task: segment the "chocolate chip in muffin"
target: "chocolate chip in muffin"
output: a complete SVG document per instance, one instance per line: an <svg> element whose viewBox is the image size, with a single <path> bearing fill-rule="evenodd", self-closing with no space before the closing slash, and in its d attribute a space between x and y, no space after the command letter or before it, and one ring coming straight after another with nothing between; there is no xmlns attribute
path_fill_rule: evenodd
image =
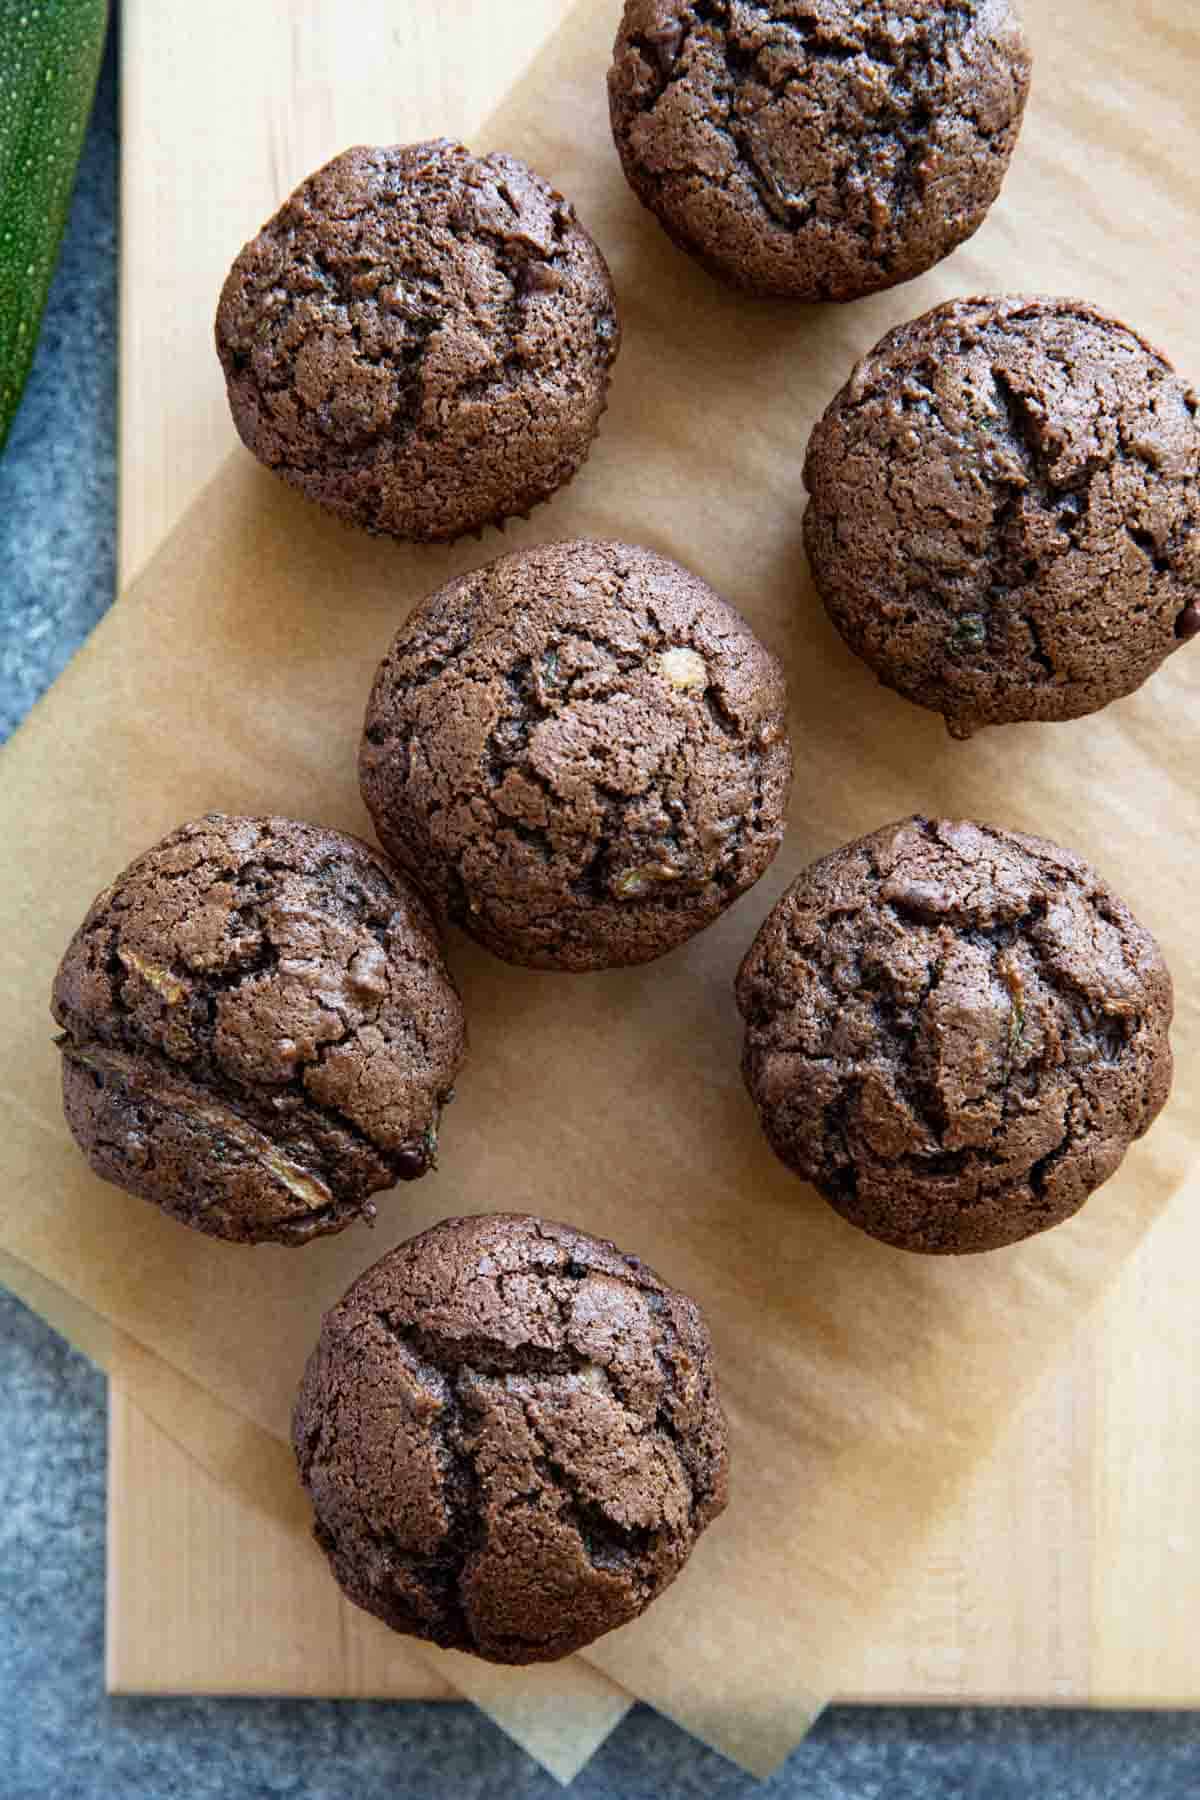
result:
<svg viewBox="0 0 1200 1800"><path fill-rule="evenodd" d="M700 1534L726 1505L728 1458L708 1331L699 1309L633 1256L564 1225L520 1215L448 1219L390 1253L357 1281L325 1319L301 1386L293 1421L293 1447L316 1514L316 1536L348 1598L400 1632L501 1663L522 1664L560 1659L639 1615L680 1572Z"/></svg>
<svg viewBox="0 0 1200 1800"><path fill-rule="evenodd" d="M589 453L621 338L612 286L605 260L565 198L520 160L499 153L479 158L447 139L405 147L349 149L306 180L236 259L222 290L215 334L235 424L246 446L266 465L331 511L369 530L422 541L447 540L523 515L572 478Z"/></svg>
<svg viewBox="0 0 1200 1800"><path fill-rule="evenodd" d="M803 300L850 300L912 278L933 266L978 229L999 192L1020 128L1030 80L1030 57L1016 12L1004 0L626 0L608 80L613 133L629 184L679 245L736 288Z"/></svg>
<svg viewBox="0 0 1200 1800"><path fill-rule="evenodd" d="M813 432L807 454L805 540L816 586L837 629L884 683L914 702L942 713L953 735L964 738L987 723L1078 718L1136 690L1189 635L1200 606L1200 400L1166 360L1127 327L1083 301L1009 297L956 300L890 332L858 366Z"/></svg>
<svg viewBox="0 0 1200 1800"><path fill-rule="evenodd" d="M1171 1081L1172 982L1155 941L1083 859L1045 840L969 822L913 818L843 847L807 869L771 912L739 971L736 997L746 1025L743 1071L771 1147L787 1165L814 1185L843 1217L889 1245L930 1253L977 1252L1012 1243L1067 1220L1118 1167L1129 1145L1146 1131L1166 1101Z"/></svg>
<svg viewBox="0 0 1200 1800"><path fill-rule="evenodd" d="M212 814L178 829L131 865L96 899L67 950L54 983L52 1010L59 1025L64 1105L69 1126L95 1172L211 1236L297 1245L374 1215L373 1192L422 1175L435 1163L438 1123L466 1051L463 1015L430 914L416 892L363 843L342 833L280 818L249 819Z"/></svg>
<svg viewBox="0 0 1200 1800"><path fill-rule="evenodd" d="M376 674L359 758L362 792L386 851L432 895L444 914L504 959L534 967L586 970L643 962L676 947L708 924L764 872L781 842L791 771L783 672L737 612L683 567L647 550L621 543L575 540L513 553L453 581L415 608Z"/></svg>

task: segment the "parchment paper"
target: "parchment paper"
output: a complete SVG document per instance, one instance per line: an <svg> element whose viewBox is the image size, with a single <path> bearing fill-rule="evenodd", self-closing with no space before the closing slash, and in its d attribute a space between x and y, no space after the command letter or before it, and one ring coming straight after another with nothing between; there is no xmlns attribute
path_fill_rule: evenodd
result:
<svg viewBox="0 0 1200 1800"><path fill-rule="evenodd" d="M1191 180L1199 139L1193 96L1200 29L1167 4L1044 0L1027 8L1037 56L1035 99L1003 199L974 243L921 282L842 310L751 305L721 291L671 247L625 189L607 136L602 79L616 8L584 0L487 132L487 144L524 154L572 196L612 262L627 331L608 417L590 464L565 495L504 538L433 552L370 542L327 520L240 455L234 458L5 752L0 819L10 858L0 889L0 976L9 1024L3 1094L4 1248L157 1352L229 1406L279 1436L321 1311L388 1245L450 1212L524 1207L572 1220L636 1250L704 1304L713 1325L736 1456L733 1501L680 1580L645 1617L588 1653L595 1666L757 1772L771 1768L800 1736L922 1534L1021 1393L1179 1183L1200 1145L1200 1103L1188 1079L1200 1046L1191 885L1200 800L1192 755L1200 653L1181 653L1136 697L1070 726L1006 728L954 745L938 721L884 692L841 646L813 597L800 546L802 452L813 418L883 329L954 293L1006 289L1078 292L1124 313L1186 368L1200 369ZM471 1020L472 1060L445 1126L441 1173L385 1201L373 1236L358 1229L300 1252L237 1249L204 1240L89 1176L62 1126L46 998L57 957L91 896L126 860L184 817L207 809L284 811L365 832L353 771L362 707L375 662L411 602L453 573L510 545L581 532L629 537L681 558L739 605L789 667L798 773L787 842L774 870L710 932L664 961L636 971L573 978L509 970L458 937L449 948ZM1058 837L1093 859L1161 940L1177 979L1179 1080L1169 1111L1078 1219L1030 1244L960 1263L904 1257L857 1234L772 1160L741 1087L731 980L743 948L786 883L816 854L912 809L968 814Z"/></svg>

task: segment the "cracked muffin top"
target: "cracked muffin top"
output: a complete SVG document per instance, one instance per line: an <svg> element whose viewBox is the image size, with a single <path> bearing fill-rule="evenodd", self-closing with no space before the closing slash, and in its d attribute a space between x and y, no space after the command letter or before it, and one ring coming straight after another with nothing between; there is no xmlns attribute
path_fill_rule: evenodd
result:
<svg viewBox="0 0 1200 1800"><path fill-rule="evenodd" d="M349 149L306 180L236 259L222 290L215 335L235 424L245 444L265 465L330 510L369 530L417 540L448 540L529 511L572 477L586 457L606 402L609 373L621 339L606 261L563 196L518 159L500 153L478 158L454 142L442 140L405 147Z"/></svg>
<svg viewBox="0 0 1200 1800"><path fill-rule="evenodd" d="M886 686L942 715L957 738L990 723L1078 718L1132 692L1185 640L1200 632L1200 399L1163 358L1127 327L1082 301L1008 297L956 300L892 331L861 361L812 434L806 460L805 541L816 585L836 628Z"/></svg>
<svg viewBox="0 0 1200 1800"><path fill-rule="evenodd" d="M1131 1142L1145 1132L1167 1100L1171 1079L1172 984L1156 942L1083 859L1045 840L974 823L913 817L843 847L807 869L769 915L738 974L737 1000L746 1024L743 1071L771 1147L851 1222L886 1243L931 1254L988 1251L1044 1230L1070 1217L1117 1168Z"/></svg>
<svg viewBox="0 0 1200 1800"><path fill-rule="evenodd" d="M448 1219L391 1252L358 1280L325 1319L293 1412L293 1445L315 1512L315 1534L348 1597L398 1631L501 1663L526 1664L564 1657L640 1614L681 1570L698 1536L726 1505L728 1461L708 1331L699 1309L635 1258L572 1228L523 1215Z"/></svg>
<svg viewBox="0 0 1200 1800"><path fill-rule="evenodd" d="M978 229L1000 188L1019 132L1030 80L1030 59L1018 19L1007 0L627 0L609 75L610 112L615 140L629 184L679 245L732 285L755 293L805 300L847 301L910 279L942 259Z"/></svg>
<svg viewBox="0 0 1200 1800"><path fill-rule="evenodd" d="M434 899L444 914L505 960L541 968L587 970L650 961L706 926L763 873L781 843L791 771L783 671L736 611L683 567L643 547L578 539L512 553L451 582L414 609L379 669L368 706L360 756L361 790L385 849Z"/></svg>
<svg viewBox="0 0 1200 1800"><path fill-rule="evenodd" d="M69 1126L95 1172L205 1233L236 1241L298 1245L375 1214L371 1193L423 1174L434 1164L438 1120L466 1051L463 1015L429 912L416 892L366 845L339 832L276 817L251 819L213 814L179 828L135 862L97 897L63 957L53 988L52 1013L60 1027L64 1105Z"/></svg>

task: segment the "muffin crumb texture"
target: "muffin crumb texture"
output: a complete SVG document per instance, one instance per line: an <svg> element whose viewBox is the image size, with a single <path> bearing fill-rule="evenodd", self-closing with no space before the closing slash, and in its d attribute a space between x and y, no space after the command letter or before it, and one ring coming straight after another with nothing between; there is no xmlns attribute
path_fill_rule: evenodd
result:
<svg viewBox="0 0 1200 1800"><path fill-rule="evenodd" d="M293 1419L294 1450L316 1513L316 1534L346 1595L398 1631L502 1664L557 1660L638 1615L680 1572L696 1539L726 1504L727 1452L707 1330L699 1310L635 1258L569 1227L524 1216L502 1214L446 1221L394 1250L359 1279L325 1319L302 1384Z"/></svg>
<svg viewBox="0 0 1200 1800"><path fill-rule="evenodd" d="M953 735L964 738L985 724L1076 718L1131 693L1200 627L1200 400L1166 360L1123 324L1079 300L1012 297L955 301L891 332L864 358L814 430L807 454L805 540L816 586L838 631L889 688L943 715Z"/></svg>
<svg viewBox="0 0 1200 1800"><path fill-rule="evenodd" d="M448 540L527 512L571 478L586 457L606 402L609 372L621 342L614 293L605 261L566 199L520 160L500 153L478 158L447 139L405 147L349 149L306 180L236 259L222 290L215 334L235 424L248 449L290 483L339 515L369 530L417 540Z"/></svg>
<svg viewBox="0 0 1200 1800"><path fill-rule="evenodd" d="M891 1245L935 1254L990 1250L1034 1234L1069 1218L1117 1168L1131 1142L1145 1132L1167 1100L1171 1079L1172 983L1154 939L1082 859L1042 839L967 822L912 818L835 851L804 873L770 914L741 969L736 994L746 1025L744 1074L772 1149L851 1222Z"/></svg>
<svg viewBox="0 0 1200 1800"><path fill-rule="evenodd" d="M63 958L54 986L52 1011L60 1027L64 1105L69 1126L95 1172L205 1233L235 1241L298 1245L375 1214L372 1193L422 1175L435 1164L438 1123L466 1049L462 1007L443 961L434 923L420 897L366 845L341 833L280 818L246 819L213 814L178 829L132 865L97 898Z"/></svg>
<svg viewBox="0 0 1200 1800"><path fill-rule="evenodd" d="M402 627L378 673L369 703L360 757L362 792L386 851L433 895L445 915L503 958L536 967L581 970L643 962L674 948L705 926L763 873L781 843L791 771L783 671L737 612L688 570L647 550L618 543L578 539L511 554L452 582L418 607Z"/></svg>
<svg viewBox="0 0 1200 1800"><path fill-rule="evenodd" d="M627 0L608 78L613 133L627 179L677 243L727 282L756 293L806 300L850 300L912 278L937 262L978 229L1000 189L1020 128L1030 80L1030 58L1016 13L1006 0L738 0Z"/></svg>

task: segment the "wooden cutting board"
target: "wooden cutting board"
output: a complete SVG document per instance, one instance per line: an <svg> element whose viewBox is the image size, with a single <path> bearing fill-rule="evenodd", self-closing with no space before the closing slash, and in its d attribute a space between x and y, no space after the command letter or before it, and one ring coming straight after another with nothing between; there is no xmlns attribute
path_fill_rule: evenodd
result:
<svg viewBox="0 0 1200 1800"><path fill-rule="evenodd" d="M201 9L126 0L123 9L121 572L127 580L156 548L234 444L210 337L214 298L230 254L313 164L351 142L472 134L562 16L562 0L520 0L500 10L486 0L362 0L352 14L332 0L281 0L267 8L214 0ZM845 1698L1200 1705L1200 1655L1194 1621L1200 1583L1200 1338L1192 1326L1194 1270L1200 1260L1200 1188L1193 1184L1158 1222L1103 1308L1005 1432L951 1520L939 1528ZM112 1691L440 1696L445 1690L373 1625L338 1602L319 1565L297 1549L296 1533L213 1481L140 1406L146 1363L116 1354L111 1385L108 1681Z"/></svg>

